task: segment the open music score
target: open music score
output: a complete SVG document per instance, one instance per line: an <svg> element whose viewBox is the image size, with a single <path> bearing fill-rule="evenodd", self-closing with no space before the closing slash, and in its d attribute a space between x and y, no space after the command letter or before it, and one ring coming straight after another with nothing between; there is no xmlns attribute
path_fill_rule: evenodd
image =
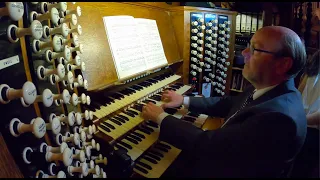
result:
<svg viewBox="0 0 320 180"><path fill-rule="evenodd" d="M103 18L104 24L113 59L117 73L118 79L121 80L158 67L164 66L168 64L163 48L160 36L158 30L157 25L155 20L152 20L140 18L135 18L131 16L107 16Z"/></svg>
<svg viewBox="0 0 320 180"><path fill-rule="evenodd" d="M164 51L158 29L157 24L155 20L140 18L136 18L134 19L137 25L136 28L137 28L137 32L140 37L141 43L142 41L142 46L143 48L148 70L163 66L168 64Z"/></svg>

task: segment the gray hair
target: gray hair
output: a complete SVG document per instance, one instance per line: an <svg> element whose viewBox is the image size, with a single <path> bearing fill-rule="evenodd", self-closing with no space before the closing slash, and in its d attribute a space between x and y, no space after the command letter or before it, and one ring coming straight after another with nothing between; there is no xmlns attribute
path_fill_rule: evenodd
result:
<svg viewBox="0 0 320 180"><path fill-rule="evenodd" d="M282 47L279 52L283 57L291 57L293 61L292 64L292 66L287 73L287 74L290 78L292 77L296 77L296 76L304 67L306 63L307 59L306 50L304 45L300 38L299 39L298 35L293 32L294 33L289 33L285 34L280 42Z"/></svg>

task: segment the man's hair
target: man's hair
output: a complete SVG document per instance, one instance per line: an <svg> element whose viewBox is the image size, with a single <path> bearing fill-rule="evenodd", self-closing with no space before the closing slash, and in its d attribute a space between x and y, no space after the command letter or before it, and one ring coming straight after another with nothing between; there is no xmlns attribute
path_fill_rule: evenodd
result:
<svg viewBox="0 0 320 180"><path fill-rule="evenodd" d="M308 60L306 66L304 70L307 75L308 76L310 77L315 76L319 74L320 74L320 50L318 50L318 51L314 53L310 60Z"/></svg>
<svg viewBox="0 0 320 180"><path fill-rule="evenodd" d="M304 67L306 63L307 59L306 50L304 45L298 36L294 33L288 33L286 34L285 34L280 42L281 44L281 48L279 52L283 57L291 57L293 61L292 64L292 66L287 73L287 74L291 79L291 77L295 77Z"/></svg>

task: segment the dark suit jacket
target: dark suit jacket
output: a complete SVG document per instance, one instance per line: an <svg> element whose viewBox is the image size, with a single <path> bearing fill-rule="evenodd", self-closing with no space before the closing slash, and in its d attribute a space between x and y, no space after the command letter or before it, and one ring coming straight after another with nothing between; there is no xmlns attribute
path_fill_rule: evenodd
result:
<svg viewBox="0 0 320 180"><path fill-rule="evenodd" d="M302 104L301 96L299 92L294 86L294 81L291 79L282 83L253 101L246 107L229 120L225 126L216 130L204 131L196 127L191 124L180 120L172 116L167 116L162 122L160 132L160 139L165 141L181 149L186 154L188 166L183 171L184 176L189 177L279 177L292 161L303 145L306 134L306 116ZM218 97L202 98L190 97L190 103L189 110L210 115L210 116L229 117L239 108L248 94L255 89L251 87L236 97Z"/></svg>

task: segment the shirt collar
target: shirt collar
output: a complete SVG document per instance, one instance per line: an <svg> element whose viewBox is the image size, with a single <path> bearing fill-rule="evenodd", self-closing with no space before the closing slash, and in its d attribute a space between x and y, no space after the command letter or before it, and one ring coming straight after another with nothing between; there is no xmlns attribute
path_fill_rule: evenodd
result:
<svg viewBox="0 0 320 180"><path fill-rule="evenodd" d="M277 85L270 86L262 89L257 90L257 89L254 90L253 99L254 100L258 98L275 87L279 84L275 84Z"/></svg>

